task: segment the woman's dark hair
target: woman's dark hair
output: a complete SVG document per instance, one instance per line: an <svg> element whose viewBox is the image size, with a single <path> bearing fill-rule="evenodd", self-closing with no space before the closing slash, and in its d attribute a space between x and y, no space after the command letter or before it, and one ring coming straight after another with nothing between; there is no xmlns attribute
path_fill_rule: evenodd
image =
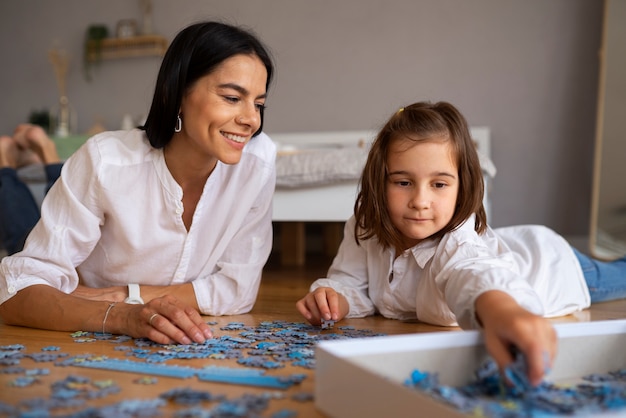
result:
<svg viewBox="0 0 626 418"><path fill-rule="evenodd" d="M240 54L257 56L263 63L267 71L266 91L268 90L272 79L274 68L271 56L266 48L254 34L241 28L218 22L200 22L187 27L178 33L170 45L162 61L149 114L143 127L152 146L156 148L164 148L172 138L182 100L185 94L198 79L210 73L226 59ZM261 124L254 136L262 132L264 112L261 108Z"/></svg>
<svg viewBox="0 0 626 418"><path fill-rule="evenodd" d="M357 241L375 237L384 248L390 247L401 248L402 242L401 234L394 226L388 213L386 191L388 180L387 160L393 141L405 141L414 143L445 140L451 143L459 173L459 188L454 215L448 224L440 231L428 238L438 238L457 228L473 214L476 214L474 229L480 234L485 231L487 224L486 214L483 204L484 182L479 158L466 121L460 112L452 105L446 102L431 103L427 102L419 102L406 107L395 113L381 129L371 147L360 181L360 188L355 205L354 210L356 220L355 235Z"/></svg>

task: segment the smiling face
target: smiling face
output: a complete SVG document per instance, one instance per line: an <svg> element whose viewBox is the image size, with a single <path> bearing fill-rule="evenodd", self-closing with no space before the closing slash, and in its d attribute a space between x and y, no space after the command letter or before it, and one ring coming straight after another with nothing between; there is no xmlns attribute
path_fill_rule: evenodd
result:
<svg viewBox="0 0 626 418"><path fill-rule="evenodd" d="M182 151L191 165L195 161L215 165L218 160L226 164L235 164L239 162L245 145L261 125L261 110L264 106L266 95L267 70L260 59L255 55L235 55L225 60L212 72L199 79L183 97L180 112L182 123L182 131L174 134L169 152L180 156Z"/></svg>
<svg viewBox="0 0 626 418"><path fill-rule="evenodd" d="M392 223L402 234L404 247L396 250L404 250L414 246L423 240L438 232L448 224L454 215L459 188L459 175L450 141L439 137L432 140L414 142L407 140L395 140L391 145L387 159L388 171L386 193L388 211Z"/></svg>

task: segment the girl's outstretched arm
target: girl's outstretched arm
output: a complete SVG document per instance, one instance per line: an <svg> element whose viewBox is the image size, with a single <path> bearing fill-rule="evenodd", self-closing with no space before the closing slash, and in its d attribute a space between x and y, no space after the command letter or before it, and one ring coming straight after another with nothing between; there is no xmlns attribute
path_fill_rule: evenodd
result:
<svg viewBox="0 0 626 418"><path fill-rule="evenodd" d="M322 319L327 320L339 321L345 317L349 311L349 305L345 297L330 287L320 287L309 293L295 304L298 310L312 325L320 325Z"/></svg>
<svg viewBox="0 0 626 418"><path fill-rule="evenodd" d="M513 362L513 348L515 347L525 355L528 366L528 378L531 384L536 386L541 382L545 373L549 370L557 352L557 335L551 323L543 317L534 314L521 307L510 295L501 291L494 290L483 293L476 299L475 310L478 321L482 324L485 342L487 349L502 371Z"/></svg>

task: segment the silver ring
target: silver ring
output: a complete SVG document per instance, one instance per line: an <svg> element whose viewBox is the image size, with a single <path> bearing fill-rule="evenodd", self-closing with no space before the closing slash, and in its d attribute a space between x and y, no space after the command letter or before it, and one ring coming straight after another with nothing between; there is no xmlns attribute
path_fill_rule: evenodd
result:
<svg viewBox="0 0 626 418"><path fill-rule="evenodd" d="M152 327L152 322L155 317L159 315L158 313L154 313L149 319L149 323Z"/></svg>

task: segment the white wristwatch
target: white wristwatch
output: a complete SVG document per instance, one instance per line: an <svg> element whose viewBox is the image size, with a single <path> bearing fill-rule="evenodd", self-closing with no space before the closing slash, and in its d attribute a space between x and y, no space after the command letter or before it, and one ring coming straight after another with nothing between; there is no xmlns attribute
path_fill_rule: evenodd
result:
<svg viewBox="0 0 626 418"><path fill-rule="evenodd" d="M129 290L128 296L124 301L125 303L130 304L144 304L144 302L140 295L140 289L139 284L129 284L128 287L128 292Z"/></svg>

